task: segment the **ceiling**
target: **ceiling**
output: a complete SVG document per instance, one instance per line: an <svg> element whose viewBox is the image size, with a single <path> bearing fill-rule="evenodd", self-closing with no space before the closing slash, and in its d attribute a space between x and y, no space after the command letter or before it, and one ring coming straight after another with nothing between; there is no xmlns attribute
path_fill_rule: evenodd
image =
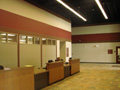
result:
<svg viewBox="0 0 120 90"><path fill-rule="evenodd" d="M61 16L71 21L72 25L72 27L81 26L97 25L102 24L119 23L120 23L120 0L100 0L101 3L108 17L108 19L105 19L95 1L96 0L63 0L63 2L64 2L87 19L87 21L85 22L77 16L71 12L55 0L24 0L39 7L47 10L48 11Z"/></svg>

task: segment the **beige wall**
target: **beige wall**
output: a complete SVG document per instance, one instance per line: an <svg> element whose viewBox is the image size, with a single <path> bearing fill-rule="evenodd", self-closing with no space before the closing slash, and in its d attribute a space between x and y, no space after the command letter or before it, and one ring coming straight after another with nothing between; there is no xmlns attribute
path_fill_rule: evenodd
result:
<svg viewBox="0 0 120 90"><path fill-rule="evenodd" d="M6 43L2 44L4 43L0 43L0 65L3 65L5 67L13 67L11 68L19 66L18 65L18 59L17 48L17 44L13 43L14 44L8 43Z"/></svg>
<svg viewBox="0 0 120 90"><path fill-rule="evenodd" d="M46 63L48 63L48 60L52 60L55 61L56 57L56 45L42 45L42 53L43 51L42 56L42 67L46 67Z"/></svg>
<svg viewBox="0 0 120 90"><path fill-rule="evenodd" d="M41 50L40 45L31 45L25 44L21 44L20 47L20 66L23 67L25 66L23 65L33 65L37 68L40 68L41 66Z"/></svg>
<svg viewBox="0 0 120 90"><path fill-rule="evenodd" d="M2 9L16 14L32 19L48 24L54 26L65 30L71 32L71 23L68 22L58 17L43 10L31 4L26 2L27 1L19 0L0 0L0 9Z"/></svg>
<svg viewBox="0 0 120 90"><path fill-rule="evenodd" d="M120 47L118 50L118 55L120 55Z"/></svg>
<svg viewBox="0 0 120 90"><path fill-rule="evenodd" d="M80 35L89 34L93 34L106 33L113 33L120 32L120 24L109 24L111 25L106 25L92 26L80 27L76 27L72 28L72 35Z"/></svg>
<svg viewBox="0 0 120 90"><path fill-rule="evenodd" d="M73 46L72 48L73 54L73 58L80 58L80 61L83 62L107 62L116 63L116 46L120 46L120 43L114 42L110 42L108 43L89 43L75 44L71 45ZM113 54L108 54L108 49L113 49Z"/></svg>

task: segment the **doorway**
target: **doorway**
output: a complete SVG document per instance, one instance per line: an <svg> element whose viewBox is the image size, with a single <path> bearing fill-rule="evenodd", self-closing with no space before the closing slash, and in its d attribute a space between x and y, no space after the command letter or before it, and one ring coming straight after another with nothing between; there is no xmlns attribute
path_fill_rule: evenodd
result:
<svg viewBox="0 0 120 90"><path fill-rule="evenodd" d="M64 60L62 61L66 61L66 46L65 41L60 41L60 58Z"/></svg>
<svg viewBox="0 0 120 90"><path fill-rule="evenodd" d="M116 63L120 64L120 46L118 47L116 47Z"/></svg>

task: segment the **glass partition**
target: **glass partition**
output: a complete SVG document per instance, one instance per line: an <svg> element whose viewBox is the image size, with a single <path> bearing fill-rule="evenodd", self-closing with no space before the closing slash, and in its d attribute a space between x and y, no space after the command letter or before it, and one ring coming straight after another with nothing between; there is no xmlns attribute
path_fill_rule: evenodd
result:
<svg viewBox="0 0 120 90"><path fill-rule="evenodd" d="M28 44L33 44L34 40L35 39L31 36L26 37L28 38L27 41L28 39Z"/></svg>
<svg viewBox="0 0 120 90"><path fill-rule="evenodd" d="M15 34L8 34L8 42L17 42L17 35Z"/></svg>
<svg viewBox="0 0 120 90"><path fill-rule="evenodd" d="M7 42L7 33L1 32L0 33L0 42L4 43Z"/></svg>
<svg viewBox="0 0 120 90"><path fill-rule="evenodd" d="M36 37L34 37L34 43L36 44L40 44L40 38Z"/></svg>
<svg viewBox="0 0 120 90"><path fill-rule="evenodd" d="M26 44L27 42L27 37L23 35L20 35L20 43L22 44Z"/></svg>

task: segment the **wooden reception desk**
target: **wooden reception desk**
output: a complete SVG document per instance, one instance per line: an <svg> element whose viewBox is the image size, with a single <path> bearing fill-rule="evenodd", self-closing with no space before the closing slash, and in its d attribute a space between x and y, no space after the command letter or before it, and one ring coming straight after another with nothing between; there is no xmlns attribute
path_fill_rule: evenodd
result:
<svg viewBox="0 0 120 90"><path fill-rule="evenodd" d="M45 69L40 69L34 68L34 76L35 86L35 90L39 90L49 85L49 81L48 83L49 79L49 71Z"/></svg>
<svg viewBox="0 0 120 90"><path fill-rule="evenodd" d="M34 71L33 67L28 67L30 68L19 68L8 70L0 70L0 90L34 90Z"/></svg>
<svg viewBox="0 0 120 90"><path fill-rule="evenodd" d="M71 65L71 75L76 73L79 72L80 72L80 59L72 59L74 60L69 60L69 64Z"/></svg>
<svg viewBox="0 0 120 90"><path fill-rule="evenodd" d="M58 62L47 63L47 69L49 72L49 84L51 84L55 82L64 78L64 62L62 61L56 61Z"/></svg>
<svg viewBox="0 0 120 90"><path fill-rule="evenodd" d="M71 75L71 65L68 64L64 64L64 78L65 78Z"/></svg>

